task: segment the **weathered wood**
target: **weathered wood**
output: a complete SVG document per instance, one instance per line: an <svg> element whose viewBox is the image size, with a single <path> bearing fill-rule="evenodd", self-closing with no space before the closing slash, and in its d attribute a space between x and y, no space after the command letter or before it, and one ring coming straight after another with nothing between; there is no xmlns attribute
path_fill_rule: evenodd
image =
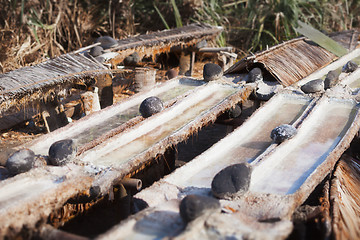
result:
<svg viewBox="0 0 360 240"><path fill-rule="evenodd" d="M141 68L137 67L136 69L135 67L135 73L134 84L135 90L136 92L140 92L149 90L155 85L156 79L156 70L152 68Z"/></svg>
<svg viewBox="0 0 360 240"><path fill-rule="evenodd" d="M47 132L51 132L68 124L69 123L66 115L64 111L64 107L60 104L59 104L57 100L53 100L55 101L46 102L41 105L41 114L46 126Z"/></svg>
<svg viewBox="0 0 360 240"><path fill-rule="evenodd" d="M113 89L112 78L110 74L106 74L104 75L95 77L96 82L95 86L98 88L98 92L101 109L112 105L113 103L113 94L114 96Z"/></svg>
<svg viewBox="0 0 360 240"><path fill-rule="evenodd" d="M179 71L179 75L186 75L190 68L190 65L191 61L190 56L189 54L185 54L185 52L182 52L180 56Z"/></svg>
<svg viewBox="0 0 360 240"><path fill-rule="evenodd" d="M189 76L191 76L193 75L194 67L195 59L195 55L196 53L192 51L190 57L190 62L189 73L190 71Z"/></svg>
<svg viewBox="0 0 360 240"><path fill-rule="evenodd" d="M255 64L263 66L275 79L285 86L291 85L332 62L337 59L336 55L326 50L303 37L300 37L274 46L266 50L246 57L236 63L225 72L225 74L249 72L247 71L253 68ZM349 38L352 38L352 35L345 35Z"/></svg>
<svg viewBox="0 0 360 240"><path fill-rule="evenodd" d="M85 114L88 115L101 109L99 100L98 89L96 86L93 90L94 91L88 91L82 94L81 95L81 99L83 103L84 107Z"/></svg>
<svg viewBox="0 0 360 240"><path fill-rule="evenodd" d="M233 48L231 47L202 47L204 48L200 48L199 51L200 52L208 52L217 53L222 51L227 52L232 52Z"/></svg>

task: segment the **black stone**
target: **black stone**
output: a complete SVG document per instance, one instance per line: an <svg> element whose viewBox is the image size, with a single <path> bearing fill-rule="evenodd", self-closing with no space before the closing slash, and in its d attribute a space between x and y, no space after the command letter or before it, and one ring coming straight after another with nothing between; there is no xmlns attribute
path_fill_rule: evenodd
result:
<svg viewBox="0 0 360 240"><path fill-rule="evenodd" d="M116 47L114 46L118 45L118 41L117 41L111 37L109 36L103 36L98 38L97 38L95 42L96 43L100 42L101 44L100 46L104 49L108 49L112 47Z"/></svg>
<svg viewBox="0 0 360 240"><path fill-rule="evenodd" d="M241 106L237 104L235 106L226 111L222 114L219 117L220 120L223 120L236 118L240 116L242 112Z"/></svg>
<svg viewBox="0 0 360 240"><path fill-rule="evenodd" d="M355 71L358 67L358 66L355 62L351 61L349 61L343 66L342 71L342 72L349 73Z"/></svg>
<svg viewBox="0 0 360 240"><path fill-rule="evenodd" d="M262 72L260 68L254 68L248 73L247 82L254 82L263 81L263 77Z"/></svg>
<svg viewBox="0 0 360 240"><path fill-rule="evenodd" d="M165 76L166 78L170 80L170 79L174 78L178 75L177 71L173 69L169 69L166 73Z"/></svg>
<svg viewBox="0 0 360 240"><path fill-rule="evenodd" d="M183 220L187 223L194 220L195 219L200 216L207 211L211 210L220 212L220 204L218 200L211 197L204 196L198 195L188 195L181 201L180 206L180 215Z"/></svg>
<svg viewBox="0 0 360 240"><path fill-rule="evenodd" d="M306 83L302 86L301 85L301 90L305 93L314 93L319 92L324 90L324 81L321 79L317 79L310 81Z"/></svg>
<svg viewBox="0 0 360 240"><path fill-rule="evenodd" d="M222 75L223 77L223 72L222 68L218 65L213 63L208 63L204 65L203 71L203 75L204 81L206 81L207 82L221 79Z"/></svg>
<svg viewBox="0 0 360 240"><path fill-rule="evenodd" d="M125 58L124 61L123 60L125 66L136 66L140 61L140 57L138 53L136 52L133 53Z"/></svg>
<svg viewBox="0 0 360 240"><path fill-rule="evenodd" d="M98 56L94 58L98 61L98 62L103 63L105 62L105 58L101 56Z"/></svg>
<svg viewBox="0 0 360 240"><path fill-rule="evenodd" d="M232 200L239 197L247 191L248 191L250 183L251 175L252 170L250 165L247 163L240 163L242 164L237 164L229 166L225 168L218 173L216 175L212 181L211 186L212 192L214 196L221 199L225 199Z"/></svg>
<svg viewBox="0 0 360 240"><path fill-rule="evenodd" d="M74 159L76 155L77 149L75 142L71 139L65 139L53 143L50 147L49 152L49 160L50 164L57 166L65 165L67 163Z"/></svg>
<svg viewBox="0 0 360 240"><path fill-rule="evenodd" d="M154 114L159 112L163 110L163 102L157 97L153 96L145 99L141 104L139 110L142 116L145 118L152 116Z"/></svg>
<svg viewBox="0 0 360 240"><path fill-rule="evenodd" d="M297 130L294 126L286 124L284 124L277 127L272 130L270 136L272 140L276 143L280 143L295 136L297 132Z"/></svg>
<svg viewBox="0 0 360 240"><path fill-rule="evenodd" d="M6 163L6 167L11 175L17 175L17 174L26 172L33 168L35 161L35 155L33 151L29 149L21 149L12 154L8 159Z"/></svg>
<svg viewBox="0 0 360 240"><path fill-rule="evenodd" d="M337 71L333 70L334 71L329 71L324 81L324 88L327 89L328 89L334 86L338 83L339 77L339 73Z"/></svg>
<svg viewBox="0 0 360 240"><path fill-rule="evenodd" d="M91 56L96 57L101 55L105 52L103 52L104 49L100 46L97 46L93 47L90 51L90 55L93 55Z"/></svg>
<svg viewBox="0 0 360 240"><path fill-rule="evenodd" d="M3 180L9 177L10 174L9 173L8 169L4 168L6 167L0 166L0 180Z"/></svg>

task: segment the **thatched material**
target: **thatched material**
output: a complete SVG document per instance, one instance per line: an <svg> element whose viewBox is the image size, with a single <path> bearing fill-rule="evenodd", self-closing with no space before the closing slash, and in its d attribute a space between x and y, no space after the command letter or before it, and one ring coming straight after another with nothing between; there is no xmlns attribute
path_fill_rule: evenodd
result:
<svg viewBox="0 0 360 240"><path fill-rule="evenodd" d="M120 54L110 61L114 67L115 66L121 63L125 57L131 54L135 51L137 51L141 58L146 56L155 58L156 55L160 53L169 52L172 47L181 47L185 48L190 47L203 40L213 39L222 31L222 27L215 27L207 24L201 23L195 23L184 27L141 35L138 36L120 40L118 42L118 46L117 46L108 50L112 51L116 51Z"/></svg>
<svg viewBox="0 0 360 240"><path fill-rule="evenodd" d="M228 69L225 74L249 72L255 65L260 65L265 69L278 81L284 86L288 86L302 79L317 70L329 64L337 58L334 54L317 45L304 37L300 37L280 44L263 51L247 57L238 62ZM344 32L332 34L329 36L347 48L351 50L357 46L358 32L354 31L347 31Z"/></svg>
<svg viewBox="0 0 360 240"><path fill-rule="evenodd" d="M331 211L332 217L332 226L334 239L360 239L360 228L359 230L360 222L360 161L348 156L343 156L339 162L333 175L333 178L331 182L330 195L330 201L332 205Z"/></svg>
<svg viewBox="0 0 360 240"><path fill-rule="evenodd" d="M82 82L90 81L90 78L97 75L109 73L110 71L100 64L89 59L80 54L66 54L31 67L26 67L0 75L0 113L5 112L15 105L17 107L29 104L29 100L31 102L42 99L46 100L46 96L51 92L58 92L65 89L67 84L73 84L77 81Z"/></svg>
<svg viewBox="0 0 360 240"><path fill-rule="evenodd" d="M228 69L225 73L226 74L246 72L253 68L255 64L259 64L265 69L272 74L274 78L280 82L283 86L288 86L296 82L322 67L330 63L337 58L335 55L311 42L306 40L305 38L297 38L275 46L267 50L245 58L240 61Z"/></svg>
<svg viewBox="0 0 360 240"><path fill-rule="evenodd" d="M111 49L112 51L114 50L119 51L131 48L136 48L140 46L149 46L153 47L159 45L163 45L171 43L181 44L182 42L186 42L195 39L201 38L206 36L210 36L214 37L222 31L222 27L215 27L207 24L201 23L193 24L186 26L174 29L161 31L148 34L138 35L140 36L119 40L118 42L118 46Z"/></svg>

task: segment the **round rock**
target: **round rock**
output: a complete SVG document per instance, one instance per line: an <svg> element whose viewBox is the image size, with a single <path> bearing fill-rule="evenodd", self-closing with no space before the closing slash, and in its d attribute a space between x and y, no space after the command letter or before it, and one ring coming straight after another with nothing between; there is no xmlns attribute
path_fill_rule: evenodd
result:
<svg viewBox="0 0 360 240"><path fill-rule="evenodd" d="M103 50L105 50L100 46L97 46L93 47L90 51L90 55L94 56L92 57L97 57L103 54Z"/></svg>
<svg viewBox="0 0 360 240"><path fill-rule="evenodd" d="M324 81L324 88L327 89L328 89L334 86L338 83L339 77L339 73L337 71L333 70L334 71L329 71Z"/></svg>
<svg viewBox="0 0 360 240"><path fill-rule="evenodd" d="M35 161L35 155L33 151L29 149L21 149L12 154L8 159L6 163L6 167L11 175L17 175L17 174L26 172L33 168Z"/></svg>
<svg viewBox="0 0 360 240"><path fill-rule="evenodd" d="M297 130L294 126L286 124L284 124L277 127L272 130L270 136L272 140L276 143L280 143L295 136L297 132Z"/></svg>
<svg viewBox="0 0 360 240"><path fill-rule="evenodd" d="M114 47L119 44L118 43L116 40L109 36L102 36L98 38L97 38L95 42L96 43L100 42L101 44L100 46L104 49L108 49L112 47Z"/></svg>
<svg viewBox="0 0 360 240"><path fill-rule="evenodd" d="M173 69L169 69L166 73L165 76L166 78L170 80L170 79L174 78L178 75L177 71Z"/></svg>
<svg viewBox="0 0 360 240"><path fill-rule="evenodd" d="M208 63L204 65L203 71L203 75L204 81L206 81L207 82L221 79L223 75L223 71L221 67L219 65L212 63Z"/></svg>
<svg viewBox="0 0 360 240"><path fill-rule="evenodd" d="M247 82L256 82L263 81L263 77L262 72L260 68L254 68L248 73Z"/></svg>
<svg viewBox="0 0 360 240"><path fill-rule="evenodd" d="M164 106L163 107L163 102L157 97L153 96L145 99L141 104L139 108L139 111L144 118L150 117L150 116L163 110Z"/></svg>
<svg viewBox="0 0 360 240"><path fill-rule="evenodd" d="M319 92L324 90L324 81L321 79L317 79L310 81L301 86L301 90L305 93L314 93Z"/></svg>
<svg viewBox="0 0 360 240"><path fill-rule="evenodd" d="M218 117L220 118L218 119L231 119L236 118L240 116L242 112L241 106L237 104L235 106L226 111Z"/></svg>
<svg viewBox="0 0 360 240"><path fill-rule="evenodd" d="M355 62L351 61L349 61L343 66L342 71L342 72L349 73L355 71L358 67L358 66Z"/></svg>
<svg viewBox="0 0 360 240"><path fill-rule="evenodd" d="M140 57L138 53L136 52L133 53L125 58L124 61L123 60L125 66L136 66L140 61Z"/></svg>
<svg viewBox="0 0 360 240"><path fill-rule="evenodd" d="M65 139L53 143L50 147L49 152L49 159L50 164L57 166L65 165L67 163L74 159L76 155L77 150L75 142L71 139Z"/></svg>
<svg viewBox="0 0 360 240"><path fill-rule="evenodd" d="M195 219L203 214L208 211L216 211L220 212L220 204L218 200L211 197L204 196L198 195L188 195L181 201L180 206L180 215L183 220L187 223L194 220Z"/></svg>
<svg viewBox="0 0 360 240"><path fill-rule="evenodd" d="M229 166L225 168L218 173L216 175L213 179L211 185L212 192L215 197L222 199L226 199L231 200L235 199L239 197L247 191L248 191L250 183L252 170L250 165L247 163L240 163L242 164L237 164Z"/></svg>

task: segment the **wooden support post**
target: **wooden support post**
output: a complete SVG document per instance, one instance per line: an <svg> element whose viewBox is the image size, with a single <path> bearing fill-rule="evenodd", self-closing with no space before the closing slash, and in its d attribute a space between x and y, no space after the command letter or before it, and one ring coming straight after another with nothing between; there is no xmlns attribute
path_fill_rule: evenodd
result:
<svg viewBox="0 0 360 240"><path fill-rule="evenodd" d="M135 77L134 82L135 92L139 92L148 90L152 88L155 84L156 80L156 70L152 68L148 68L138 67L136 68L135 69Z"/></svg>
<svg viewBox="0 0 360 240"><path fill-rule="evenodd" d="M113 103L113 87L112 78L110 74L106 74L104 75L100 75L96 77L96 82L95 86L98 88L98 92L101 109L112 105Z"/></svg>
<svg viewBox="0 0 360 240"><path fill-rule="evenodd" d="M81 95L81 99L83 103L84 107L85 114L88 115L92 113L101 109L99 100L98 89L96 86L93 91L88 91L82 94Z"/></svg>
<svg viewBox="0 0 360 240"><path fill-rule="evenodd" d="M65 113L63 105L62 105L58 103L57 99L48 102L44 102L41 106L41 114L45 124L47 131L50 132L55 130L68 124L68 120Z"/></svg>
<svg viewBox="0 0 360 240"><path fill-rule="evenodd" d="M179 75L185 75L188 70L189 70L190 66L190 55L186 55L184 54L186 53L182 52L180 57L179 70Z"/></svg>
<svg viewBox="0 0 360 240"><path fill-rule="evenodd" d="M190 57L190 70L189 68L190 76L194 75L193 74L194 68L195 58L195 54L197 54L193 51L192 50Z"/></svg>

